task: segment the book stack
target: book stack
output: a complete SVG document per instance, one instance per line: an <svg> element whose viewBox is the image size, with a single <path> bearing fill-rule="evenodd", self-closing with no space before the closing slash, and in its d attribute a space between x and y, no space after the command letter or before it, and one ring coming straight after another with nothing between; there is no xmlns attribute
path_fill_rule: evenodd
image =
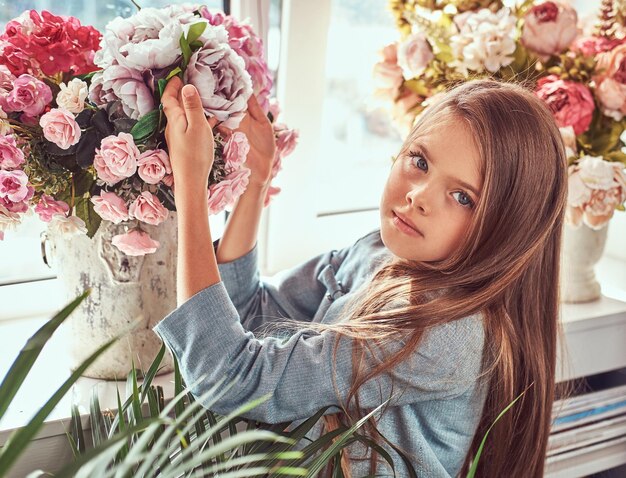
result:
<svg viewBox="0 0 626 478"><path fill-rule="evenodd" d="M600 459L610 459L609 455L617 450L626 450L626 386L620 386L555 401L553 409L553 424L549 440L546 464L549 471L555 472L569 468L568 463L586 458L587 460Z"/></svg>

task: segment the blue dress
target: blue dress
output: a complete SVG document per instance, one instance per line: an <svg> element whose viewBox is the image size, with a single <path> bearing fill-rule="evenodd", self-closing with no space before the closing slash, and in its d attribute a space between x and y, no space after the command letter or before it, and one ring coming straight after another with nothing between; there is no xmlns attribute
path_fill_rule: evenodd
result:
<svg viewBox="0 0 626 478"><path fill-rule="evenodd" d="M218 264L222 281L195 294L153 328L176 357L186 385L206 376L190 390L199 397L221 378L238 383L211 405L211 410L223 415L252 400L271 392L271 398L241 416L266 423L302 422L323 407L331 406L326 413L340 411L335 385L345 399L349 389L352 370L351 339L340 340L335 361L336 385L332 380L334 333L327 331L320 333L304 328L295 332L275 327L274 319L286 317L300 321L331 323L342 320L341 309L359 287L366 286L373 273L391 254L381 241L380 231L376 230L358 240L352 246L322 254L298 266L268 278L261 278L257 264L257 248L231 262ZM461 468L481 416L488 383L481 376L484 335L481 313L430 329L416 351L404 362L391 371L365 383L359 391L360 406L365 410L375 408L392 395L385 413L376 415L379 433L408 452L419 477L455 477ZM385 448L393 458L397 477L409 476L398 454L385 444ZM369 475L369 461L365 459L351 465L354 478ZM366 448L356 442L349 449L351 456L363 457ZM381 476L394 476L390 468L382 463L376 471ZM399 340L388 346L385 354L398 351L405 343ZM322 430L319 422L308 437L315 439ZM379 362L368 356L370 366Z"/></svg>

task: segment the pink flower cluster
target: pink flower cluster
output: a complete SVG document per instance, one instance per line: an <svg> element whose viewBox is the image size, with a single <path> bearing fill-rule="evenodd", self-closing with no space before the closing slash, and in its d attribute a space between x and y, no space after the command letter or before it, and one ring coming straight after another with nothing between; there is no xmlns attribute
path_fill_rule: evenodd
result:
<svg viewBox="0 0 626 478"><path fill-rule="evenodd" d="M594 229L599 229L606 225L613 215L616 207L622 206L626 200L626 176L622 165L618 163L605 161L600 157L585 156L575 165L570 166L569 173L567 218L569 223L577 226L583 223Z"/></svg>
<svg viewBox="0 0 626 478"><path fill-rule="evenodd" d="M261 107L266 114L269 110L269 98L273 84L272 76L265 60L262 40L258 37L249 24L238 22L233 16L227 16L221 12L211 13L207 7L204 6L199 9L201 15L208 20L211 25L223 25L226 29L228 33L228 43L235 52L244 59L246 71L249 73L252 81L253 91Z"/></svg>
<svg viewBox="0 0 626 478"><path fill-rule="evenodd" d="M540 79L537 84L536 95L544 101L550 108L559 127L563 127L572 126L576 135L580 135L588 129L592 119L595 106L593 97L590 91L587 87L580 83L572 81L562 80L557 75L550 75Z"/></svg>
<svg viewBox="0 0 626 478"><path fill-rule="evenodd" d="M0 63L4 65L16 76L26 73L38 76L42 73L49 76L62 72L72 72L76 74L87 73L96 69L93 62L95 51L99 48L100 34L96 29L90 26L82 26L78 18L52 15L49 11L44 11L40 14L34 10L24 12L20 17L7 23L5 33L0 36Z"/></svg>

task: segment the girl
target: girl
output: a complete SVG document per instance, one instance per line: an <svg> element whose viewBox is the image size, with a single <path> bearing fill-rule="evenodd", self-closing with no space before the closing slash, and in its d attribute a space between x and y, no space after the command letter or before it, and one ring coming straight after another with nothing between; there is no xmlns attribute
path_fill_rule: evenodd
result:
<svg viewBox="0 0 626 478"><path fill-rule="evenodd" d="M366 431L393 456L397 477L409 474L390 444L406 452L420 477L465 476L483 436L500 412L525 389L526 393L491 431L479 465L479 477L542 477L554 395L557 333L559 255L566 190L566 158L560 134L547 107L531 93L518 86L485 80L468 82L453 89L421 115L392 166L380 204L381 227L344 249L327 253L263 282L257 270L256 234L275 149L269 123L252 97L241 128L249 137L252 147L246 164L251 169L250 184L234 208L221 241L212 244L207 215L207 180L213 159L212 119L207 123L196 89L173 77L164 92L163 103L168 122L166 134L175 180L179 230L177 275L179 306L154 328L178 359L186 384L208 374L192 391L198 396L224 376L239 381L211 408L222 415L253 399L273 391L272 398L243 416L268 423L302 420L331 404L323 419L326 431L353 421L390 398L388 405ZM341 463L346 476L392 476L389 467L354 444ZM298 331L277 328L299 322Z"/></svg>

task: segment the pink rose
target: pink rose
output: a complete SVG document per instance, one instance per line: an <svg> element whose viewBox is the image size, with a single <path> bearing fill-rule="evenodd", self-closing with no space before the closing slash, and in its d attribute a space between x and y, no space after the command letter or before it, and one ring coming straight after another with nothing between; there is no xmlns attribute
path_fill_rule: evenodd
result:
<svg viewBox="0 0 626 478"><path fill-rule="evenodd" d="M5 198L14 203L18 203L26 199L27 195L29 194L28 181L27 175L21 170L14 170L10 171L0 170L0 198Z"/></svg>
<svg viewBox="0 0 626 478"><path fill-rule="evenodd" d="M158 241L153 240L147 233L138 229L133 229L127 233L114 236L112 239L112 244L125 254L131 256L140 256L151 253L154 253L160 245Z"/></svg>
<svg viewBox="0 0 626 478"><path fill-rule="evenodd" d="M382 60L374 65L373 75L377 88L391 91L389 93L394 97L403 82L403 75L402 68L398 65L397 56L397 48L396 44L390 44L383 48L380 52L383 58Z"/></svg>
<svg viewBox="0 0 626 478"><path fill-rule="evenodd" d="M276 139L276 148L281 157L284 158L293 152L297 143L299 136L298 130L289 129L285 124L274 124L273 126Z"/></svg>
<svg viewBox="0 0 626 478"><path fill-rule="evenodd" d="M570 166L569 171L567 212L566 217L569 223L578 226L582 222L594 229L598 229L604 226L612 217L616 208L622 206L626 200L626 176L622 164L606 161L599 157L584 156L576 165Z"/></svg>
<svg viewBox="0 0 626 478"><path fill-rule="evenodd" d="M57 201L49 195L43 194L39 201L35 206L34 210L42 221L46 222L50 222L54 216L61 214L60 215L66 216L70 209L68 204L62 201Z"/></svg>
<svg viewBox="0 0 626 478"><path fill-rule="evenodd" d="M598 54L597 58L596 69L598 74L594 79L596 86L596 95L600 104L601 111L606 115L618 121L626 114L626 44L621 44L610 51Z"/></svg>
<svg viewBox="0 0 626 478"><path fill-rule="evenodd" d="M0 203L0 240L4 240L4 232L9 229L13 229L21 222L20 216L16 213L11 211L6 208Z"/></svg>
<svg viewBox="0 0 626 478"><path fill-rule="evenodd" d="M231 208L242 193L243 193L247 186L250 173L250 169L246 168L242 168L237 171L230 174L220 182L209 187L208 204L209 210L209 214L216 214L227 208Z"/></svg>
<svg viewBox="0 0 626 478"><path fill-rule="evenodd" d="M0 136L4 136L9 135L13 133L13 129L9 122L5 120L7 120L8 116L4 111L0 105Z"/></svg>
<svg viewBox="0 0 626 478"><path fill-rule="evenodd" d="M397 51L397 63L403 69L404 78L409 79L420 76L424 71L434 57L431 47L424 33L419 32L410 35L407 39L400 44Z"/></svg>
<svg viewBox="0 0 626 478"><path fill-rule="evenodd" d="M164 184L169 187L172 188L172 192L174 188L174 178L173 174L167 174L162 180L163 184Z"/></svg>
<svg viewBox="0 0 626 478"><path fill-rule="evenodd" d="M11 201L8 197L4 197L0 196L0 206L4 207L11 212L18 213L23 213L27 212L30 206L29 203L34 194L34 188L28 185L28 192L26 196L23 200L16 202Z"/></svg>
<svg viewBox="0 0 626 478"><path fill-rule="evenodd" d="M92 196L91 201L94 205L94 210L102 219L110 221L116 224L129 219L129 212L125 202L122 198L111 192L102 191L99 196Z"/></svg>
<svg viewBox="0 0 626 478"><path fill-rule="evenodd" d="M250 147L248 140L245 134L236 130L229 138L224 147L225 169L231 172L239 169L246 160Z"/></svg>
<svg viewBox="0 0 626 478"><path fill-rule="evenodd" d="M132 135L121 132L117 136L113 135L106 137L102 140L100 149L96 149L96 153L94 159L94 166L97 172L99 178L106 182L110 186L115 184L123 179L134 175L137 170L137 163L140 153L134 142Z"/></svg>
<svg viewBox="0 0 626 478"><path fill-rule="evenodd" d="M273 98L271 98L269 104L269 112L272 116L272 122L275 122L279 116L281 111L279 103L277 99Z"/></svg>
<svg viewBox="0 0 626 478"><path fill-rule="evenodd" d="M577 35L577 15L575 10L570 6L564 3L550 1L546 1L531 8L525 16L521 40L527 48L542 56L547 56L560 53L570 45Z"/></svg>
<svg viewBox="0 0 626 478"><path fill-rule="evenodd" d="M23 112L29 117L37 116L43 112L45 108L52 100L52 92L49 86L31 75L24 74L15 80L12 91L4 98L2 106L6 112Z"/></svg>
<svg viewBox="0 0 626 478"><path fill-rule="evenodd" d="M280 193L281 189L282 188L271 186L267 189L266 195L264 201L264 207L268 206L272 198L279 193Z"/></svg>
<svg viewBox="0 0 626 478"><path fill-rule="evenodd" d="M601 36L590 36L586 37L581 37L576 39L570 46L570 51L579 52L586 57L593 57L600 53L610 51L624 42L624 39L618 39Z"/></svg>
<svg viewBox="0 0 626 478"><path fill-rule="evenodd" d="M81 130L72 113L66 110L54 108L40 118L39 124L43 129L43 135L49 141L55 144L62 149L67 149L78 142L81 136Z"/></svg>
<svg viewBox="0 0 626 478"><path fill-rule="evenodd" d="M16 140L14 135L7 135L5 136L0 136L0 168L7 170L17 168L25 162L24 154L22 150L17 147Z"/></svg>
<svg viewBox="0 0 626 478"><path fill-rule="evenodd" d="M153 150L148 150L141 154L138 159L138 174L142 180L149 184L156 184L164 178L168 174L172 173L172 170L167 152L161 149L157 149Z"/></svg>
<svg viewBox="0 0 626 478"><path fill-rule="evenodd" d="M129 217L138 219L139 220L152 225L158 225L168 218L168 211L160 202L157 197L147 191L141 193L129 207Z"/></svg>
<svg viewBox="0 0 626 478"><path fill-rule="evenodd" d="M582 84L576 82L559 79L557 75L551 75L541 78L537 83L537 89L534 93L545 102L551 110L558 126L561 127L572 126L576 135L580 135L588 129L592 119L594 108L594 100L589 89Z"/></svg>
<svg viewBox="0 0 626 478"><path fill-rule="evenodd" d="M16 78L9 70L5 65L0 65L0 106L4 105L4 98L6 98L13 88L13 83L15 82ZM0 42L0 50L3 48Z"/></svg>

